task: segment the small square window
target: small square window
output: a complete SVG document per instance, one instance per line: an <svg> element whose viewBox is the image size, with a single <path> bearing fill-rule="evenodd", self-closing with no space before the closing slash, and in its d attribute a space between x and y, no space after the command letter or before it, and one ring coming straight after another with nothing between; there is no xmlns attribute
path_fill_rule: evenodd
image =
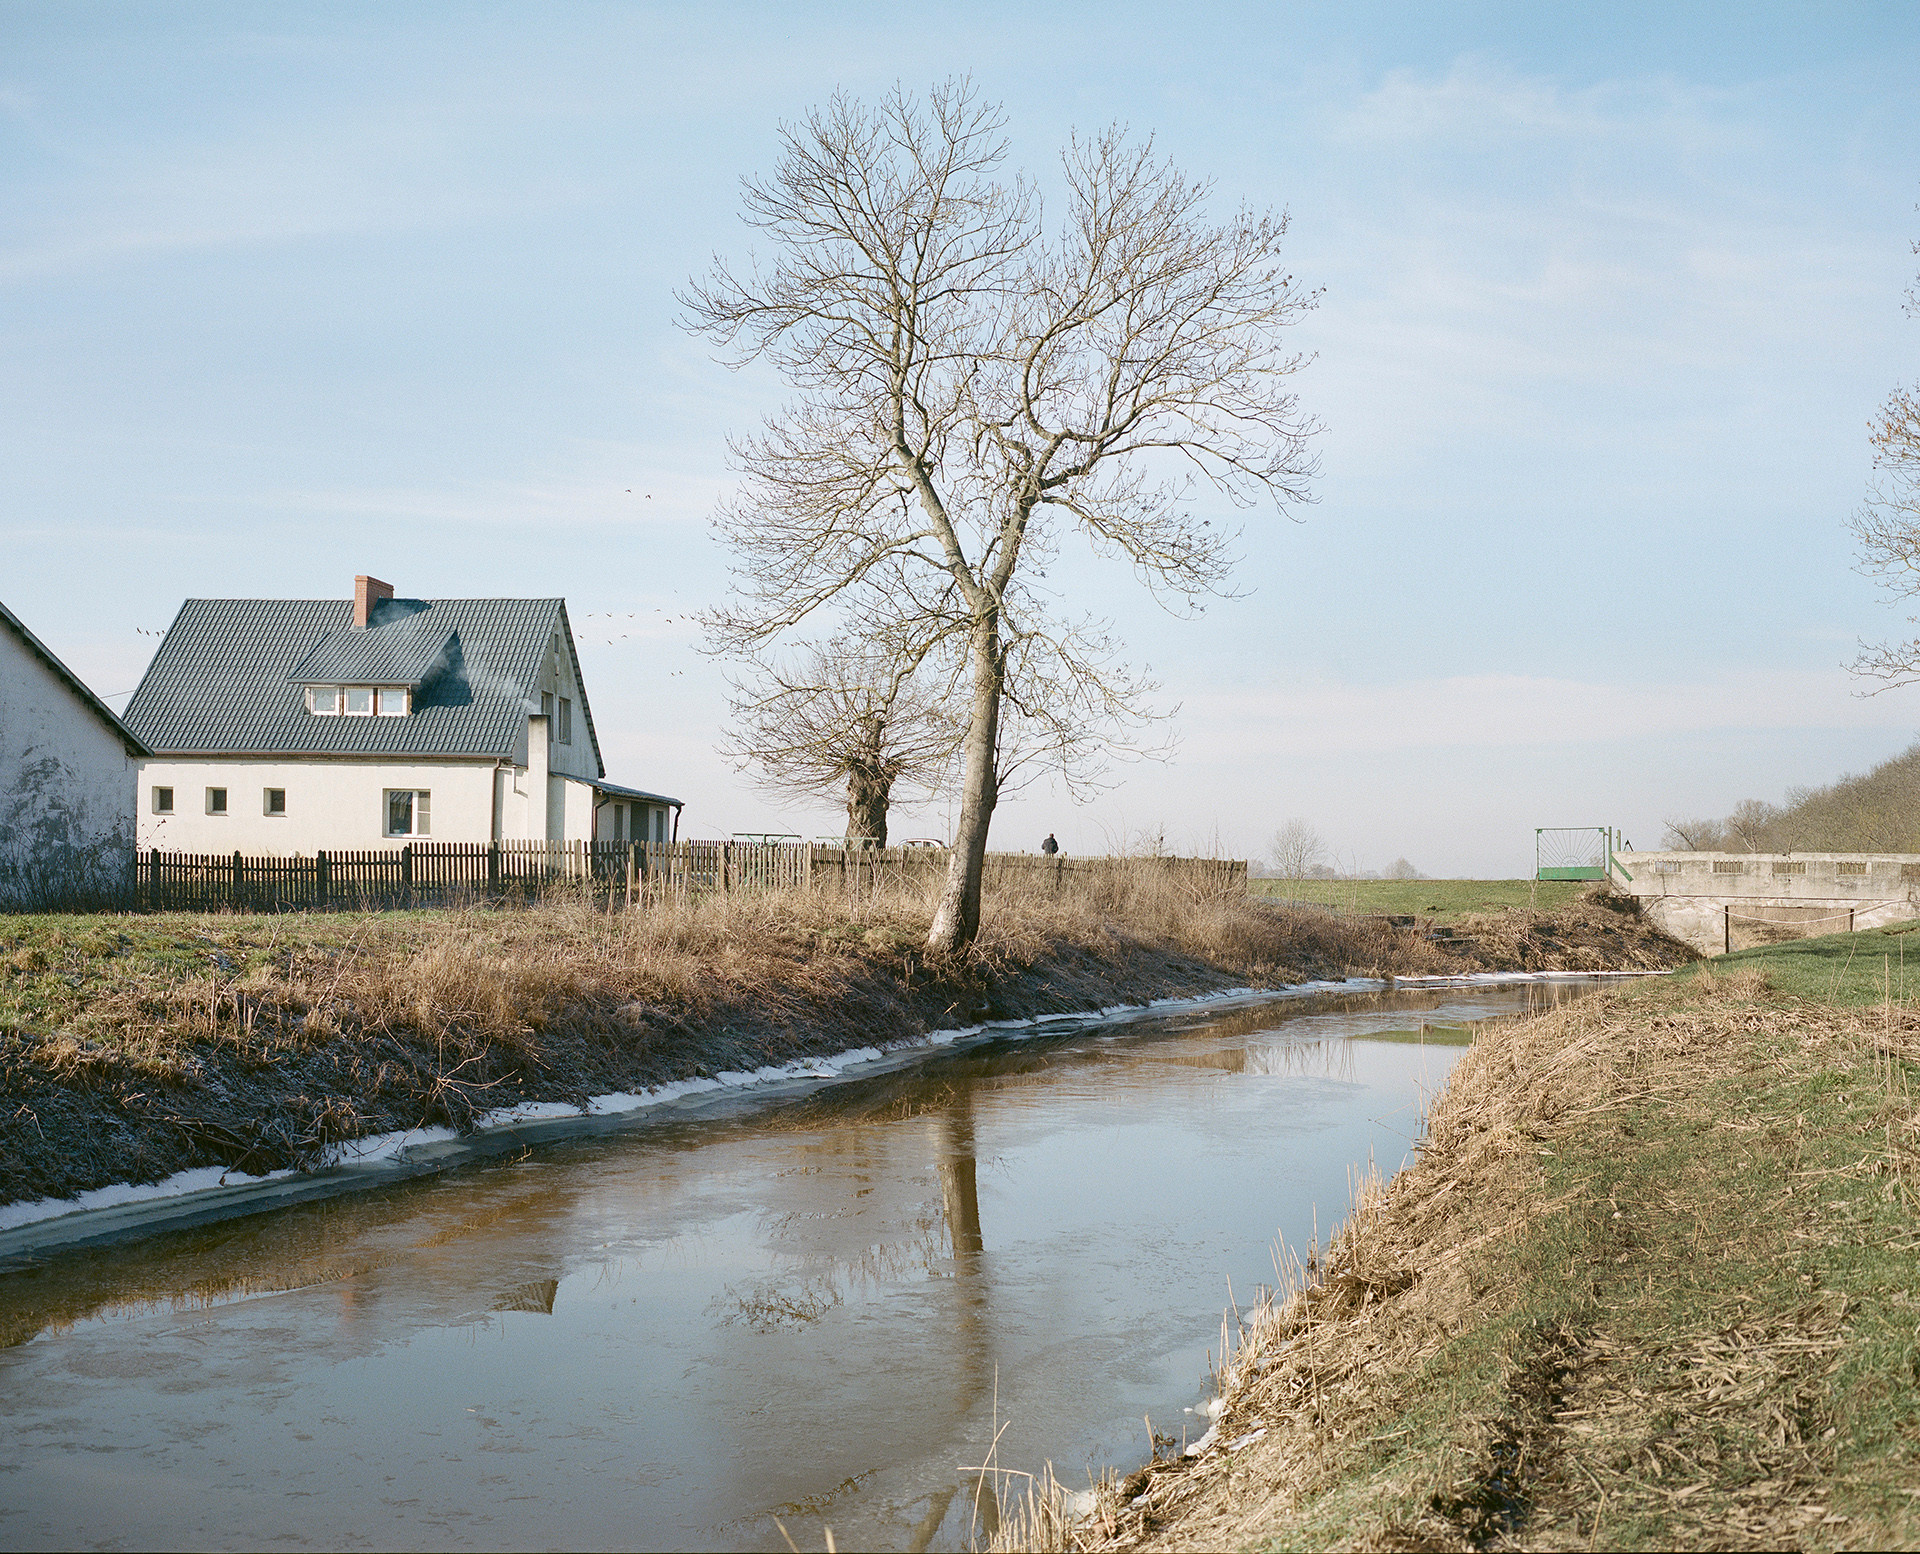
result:
<svg viewBox="0 0 1920 1554"><path fill-rule="evenodd" d="M386 835L393 837L423 837L430 834L430 793L425 790L387 790L386 795Z"/></svg>
<svg viewBox="0 0 1920 1554"><path fill-rule="evenodd" d="M174 789L169 786L155 786L152 790L152 809L155 814L170 814L174 812Z"/></svg>
<svg viewBox="0 0 1920 1554"><path fill-rule="evenodd" d="M384 688L378 691L378 710L380 716L404 716L408 714L409 692L403 688Z"/></svg>
<svg viewBox="0 0 1920 1554"><path fill-rule="evenodd" d="M374 712L374 691L370 688L349 687L345 691L345 713L350 716L371 716Z"/></svg>
<svg viewBox="0 0 1920 1554"><path fill-rule="evenodd" d="M327 716L338 715L340 691L338 687L310 687L307 692L307 702L310 713L317 716Z"/></svg>
<svg viewBox="0 0 1920 1554"><path fill-rule="evenodd" d="M228 811L228 790L224 787L207 787L206 792L206 810L209 815L225 815Z"/></svg>
<svg viewBox="0 0 1920 1554"><path fill-rule="evenodd" d="M284 789L268 787L263 790L263 813L268 816L284 816L286 812L286 794Z"/></svg>

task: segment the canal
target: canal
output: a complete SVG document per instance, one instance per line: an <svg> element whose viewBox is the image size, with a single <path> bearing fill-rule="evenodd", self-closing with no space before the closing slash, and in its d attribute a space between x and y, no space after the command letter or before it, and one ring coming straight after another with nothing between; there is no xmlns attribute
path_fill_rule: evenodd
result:
<svg viewBox="0 0 1920 1554"><path fill-rule="evenodd" d="M991 1446L1004 1467L1054 1466L1067 1485L1147 1457L1147 1432L1197 1438L1229 1283L1242 1303L1273 1276L1272 1246L1324 1239L1344 1214L1353 1170L1398 1168L1475 1022L1538 1010L1587 986L1562 981L1321 995L1019 1032L932 1055L914 1066L769 1100L748 1097L432 1177L118 1245L63 1253L0 1278L0 1409L9 1441L0 1483L0 1543L8 1547L718 1548L820 1548L829 1525L841 1548L961 1549L995 1510L978 1472Z"/></svg>

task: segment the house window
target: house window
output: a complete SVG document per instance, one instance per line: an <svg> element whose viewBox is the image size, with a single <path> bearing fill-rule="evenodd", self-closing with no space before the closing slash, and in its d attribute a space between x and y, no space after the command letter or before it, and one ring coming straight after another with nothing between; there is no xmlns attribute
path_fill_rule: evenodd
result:
<svg viewBox="0 0 1920 1554"><path fill-rule="evenodd" d="M423 837L430 834L430 793L426 790L387 790L385 795L386 809L386 835L393 837Z"/></svg>
<svg viewBox="0 0 1920 1554"><path fill-rule="evenodd" d="M558 742L569 745L572 741L572 705L569 698L559 697Z"/></svg>
<svg viewBox="0 0 1920 1554"><path fill-rule="evenodd" d="M1804 859L1793 861L1775 861L1772 866L1772 873L1777 876L1784 875L1804 875L1807 871Z"/></svg>
<svg viewBox="0 0 1920 1554"><path fill-rule="evenodd" d="M172 814L174 810L174 790L169 786L155 786L152 790L152 811L157 814Z"/></svg>
<svg viewBox="0 0 1920 1554"><path fill-rule="evenodd" d="M374 712L374 692L371 688L349 687L344 690L346 714L352 716L371 716Z"/></svg>
<svg viewBox="0 0 1920 1554"><path fill-rule="evenodd" d="M268 787L263 790L263 813L268 816L284 816L286 812L286 794L283 788Z"/></svg>
<svg viewBox="0 0 1920 1554"><path fill-rule="evenodd" d="M380 716L407 716L409 709L409 691L403 688L383 688L378 693L378 710Z"/></svg>
<svg viewBox="0 0 1920 1554"><path fill-rule="evenodd" d="M306 695L309 713L318 716L330 716L337 715L339 711L340 691L338 687L323 687L317 686L308 688Z"/></svg>
<svg viewBox="0 0 1920 1554"><path fill-rule="evenodd" d="M224 787L207 787L206 792L206 812L210 815L225 815L228 811L227 799L229 791Z"/></svg>
<svg viewBox="0 0 1920 1554"><path fill-rule="evenodd" d="M1864 861L1841 861L1836 864L1836 874L1843 876L1865 876L1869 870L1869 864Z"/></svg>
<svg viewBox="0 0 1920 1554"><path fill-rule="evenodd" d="M554 695L550 692L541 692L541 714L551 720L554 714Z"/></svg>

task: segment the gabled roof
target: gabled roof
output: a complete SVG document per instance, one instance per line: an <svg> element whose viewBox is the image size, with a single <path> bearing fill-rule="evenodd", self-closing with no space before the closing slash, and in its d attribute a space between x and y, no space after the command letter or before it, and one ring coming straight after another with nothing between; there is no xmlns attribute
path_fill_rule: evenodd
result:
<svg viewBox="0 0 1920 1554"><path fill-rule="evenodd" d="M4 605L0 603L0 622L13 631L33 655L70 688L91 713L117 736L132 756L147 756L153 753L99 697L93 692Z"/></svg>
<svg viewBox="0 0 1920 1554"><path fill-rule="evenodd" d="M388 599L374 604L367 630L347 628L326 635L295 667L288 678L301 685L348 684L418 688L447 668L456 634L425 601Z"/></svg>
<svg viewBox="0 0 1920 1554"><path fill-rule="evenodd" d="M540 712L536 683L552 638L565 642L597 773L604 770L563 599L385 600L374 605L365 631L354 631L349 600L188 599L183 605L128 707L125 723L158 754L233 754L455 756L512 759L520 749L528 714ZM306 710L303 683L414 685L413 711L406 717L316 717ZM424 663L429 643L436 663Z"/></svg>

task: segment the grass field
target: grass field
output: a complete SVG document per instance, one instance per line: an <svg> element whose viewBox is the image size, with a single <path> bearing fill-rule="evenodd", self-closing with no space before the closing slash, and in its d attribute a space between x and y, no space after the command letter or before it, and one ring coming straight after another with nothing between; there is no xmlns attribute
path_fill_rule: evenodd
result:
<svg viewBox="0 0 1920 1554"><path fill-rule="evenodd" d="M1920 921L1876 929L1818 937L1740 951L1704 962L1677 975L1695 975L1709 967L1719 976L1746 970L1761 973L1772 989L1800 997L1845 1006L1876 1006L1890 1000L1895 1005L1920 1003Z"/></svg>
<svg viewBox="0 0 1920 1554"><path fill-rule="evenodd" d="M1589 886L1582 882L1511 880L1303 880L1255 879L1250 882L1251 891L1275 898L1303 901L1360 913L1421 916L1444 924L1465 915L1514 908L1553 911L1574 901Z"/></svg>

